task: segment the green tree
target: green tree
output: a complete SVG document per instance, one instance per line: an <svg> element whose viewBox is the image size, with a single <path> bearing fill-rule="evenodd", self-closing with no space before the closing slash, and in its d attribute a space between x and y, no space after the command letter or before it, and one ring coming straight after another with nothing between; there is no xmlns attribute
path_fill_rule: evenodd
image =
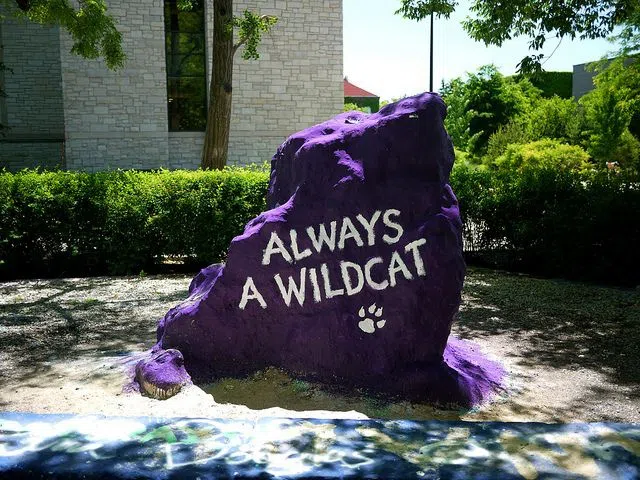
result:
<svg viewBox="0 0 640 480"><path fill-rule="evenodd" d="M548 39L578 38L583 39L603 38L610 35L615 27L622 26L622 36L619 40L624 41L623 48L632 48L638 45L640 38L640 2L636 0L503 0L473 0L470 9L472 16L464 21L463 25L470 37L487 45L501 45L507 40L521 36L528 37L530 50L536 52L541 50ZM400 7L396 13L410 19L421 20L433 13L439 17L448 18L458 5L458 0L400 0ZM519 70L526 72L533 72L541 69L542 54L536 53L523 58L519 64Z"/></svg>
<svg viewBox="0 0 640 480"><path fill-rule="evenodd" d="M623 134L627 129L631 119L631 114L625 107L618 92L606 85L601 84L579 100L584 109L587 128L587 139L586 146L589 154L601 164L608 161L612 161L611 155L621 144Z"/></svg>
<svg viewBox="0 0 640 480"><path fill-rule="evenodd" d="M124 66L126 56L122 48L122 35L117 29L117 21L107 13L107 4L102 0L78 0L76 4L68 0L0 0L0 11L5 12L5 16L25 19L43 25L58 25L69 32L73 40L72 53L91 59L103 58L109 69L117 69Z"/></svg>
<svg viewBox="0 0 640 480"><path fill-rule="evenodd" d="M539 100L528 115L532 140L539 140L544 138L555 139L570 144L577 145L579 142L579 138L582 122L582 114L577 102L572 99L564 99L557 96Z"/></svg>
<svg viewBox="0 0 640 480"><path fill-rule="evenodd" d="M277 21L276 17L264 15L260 16L245 9L243 17L234 17L233 12L233 0L213 0L214 18L214 29L212 49L213 57L213 64L209 95L209 103L206 130L201 165L203 169L222 169L227 164L232 98L232 83L233 59L236 52L240 47L244 47L242 55L244 60L260 58L257 49L263 33L268 32ZM234 44L234 27L238 32L238 41Z"/></svg>
<svg viewBox="0 0 640 480"><path fill-rule="evenodd" d="M467 105L469 98L467 84L462 78L456 78L448 82L443 82L439 92L447 104L447 115L445 119L445 126L449 134L454 145L461 150L467 150L470 136L469 131L469 125L473 112L467 109Z"/></svg>
<svg viewBox="0 0 640 480"><path fill-rule="evenodd" d="M615 91L621 108L630 114L631 118L629 127L636 138L640 139L640 53L634 54L624 54L620 56L612 61L602 61L594 66L599 72L594 79L595 88L607 88Z"/></svg>
<svg viewBox="0 0 640 480"><path fill-rule="evenodd" d="M489 137L486 155L481 159L482 163L489 165L493 164L498 157L505 153L508 147L515 144L520 145L528 143L532 141L531 123L525 118L519 117L506 125L502 126L494 133Z"/></svg>
<svg viewBox="0 0 640 480"><path fill-rule="evenodd" d="M594 65L598 73L594 78L595 88L579 100L584 109L586 124L587 148L589 152L600 164L616 161L624 167L635 168L639 161L637 153L640 130L640 35L633 33L633 29L629 27L616 37L622 45L621 56L611 61L604 60Z"/></svg>
<svg viewBox="0 0 640 480"><path fill-rule="evenodd" d="M456 147L468 151L474 155L481 155L486 152L489 139L499 128L508 124L527 112L531 111L533 103L539 98L540 93L527 79L519 82L506 78L498 72L494 66L484 66L476 73L468 74L466 81L458 78L444 84L440 92L449 107L445 125Z"/></svg>
<svg viewBox="0 0 640 480"><path fill-rule="evenodd" d="M103 58L108 68L115 70L124 66L126 56L122 48L122 35L117 29L117 24L114 18L107 14L107 4L102 0L80 0L74 5L68 0L0 0L0 21L6 18L24 19L42 25L58 25L71 35L73 42L71 52L89 59ZM13 72L11 66L0 62L0 78ZM9 127L0 123L0 136L4 134ZM6 97L3 85L0 81L0 97Z"/></svg>

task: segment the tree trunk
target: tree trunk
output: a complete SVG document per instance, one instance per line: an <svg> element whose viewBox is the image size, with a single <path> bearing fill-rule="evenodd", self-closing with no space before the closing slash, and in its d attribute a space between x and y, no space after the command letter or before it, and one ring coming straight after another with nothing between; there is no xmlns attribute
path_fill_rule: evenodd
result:
<svg viewBox="0 0 640 480"><path fill-rule="evenodd" d="M213 49L212 47L213 61L206 131L201 165L203 169L223 169L227 162L228 144L229 136L232 98L232 79L234 48L231 26L233 15L233 0L213 0L214 16Z"/></svg>

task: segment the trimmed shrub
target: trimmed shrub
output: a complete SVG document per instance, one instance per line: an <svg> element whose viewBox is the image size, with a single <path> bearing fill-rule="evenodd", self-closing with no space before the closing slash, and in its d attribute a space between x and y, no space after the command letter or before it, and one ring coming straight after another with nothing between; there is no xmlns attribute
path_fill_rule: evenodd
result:
<svg viewBox="0 0 640 480"><path fill-rule="evenodd" d="M499 171L511 174L522 174L525 170L546 168L551 169L581 171L586 171L592 169L588 153L578 146L564 144L555 140L545 139L521 145L515 144L507 146L505 153L495 160L494 165Z"/></svg>
<svg viewBox="0 0 640 480"><path fill-rule="evenodd" d="M591 171L587 173L544 165L534 168L527 168L517 173L475 169L464 165L454 167L451 178L452 186L458 198L465 227L466 248L468 261L504 269L522 271L537 274L633 286L640 283L640 222L635 221L640 210L640 182L625 175Z"/></svg>
<svg viewBox="0 0 640 480"><path fill-rule="evenodd" d="M489 164L493 163L498 157L506 152L508 146L515 144L524 144L531 141L531 134L528 127L521 122L512 121L508 124L500 127L497 131L490 136L488 143L487 152L483 160L484 163Z"/></svg>
<svg viewBox="0 0 640 480"><path fill-rule="evenodd" d="M169 257L185 258L193 269L223 260L231 239L242 232L246 222L264 210L268 175L265 170L231 168L223 171L176 171L142 172L126 171L90 173L24 171L16 174L0 172L0 278L121 274L137 274L142 270L153 272ZM640 283L640 222L635 221L640 210L640 182L625 173L582 171L570 168L558 168L557 162L535 161L517 171L478 168L467 162L456 162L451 177L451 183L460 202L469 260L482 261L491 266L547 275L633 285Z"/></svg>
<svg viewBox="0 0 640 480"><path fill-rule="evenodd" d="M184 257L196 267L223 260L231 238L241 233L246 222L264 210L268 175L265 171L232 168L222 171L170 171L150 172L122 171L94 173L22 171L16 174L0 173L0 210L3 220L0 224L0 278L19 278L39 276L74 276L106 274L138 274L141 270L152 271L168 257Z"/></svg>

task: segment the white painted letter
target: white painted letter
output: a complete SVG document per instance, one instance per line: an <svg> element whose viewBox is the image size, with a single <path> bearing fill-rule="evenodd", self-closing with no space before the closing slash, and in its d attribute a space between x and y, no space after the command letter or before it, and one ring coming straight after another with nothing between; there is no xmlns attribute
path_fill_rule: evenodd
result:
<svg viewBox="0 0 640 480"><path fill-rule="evenodd" d="M306 230L308 235L311 240L314 247L319 254L322 249L324 242L332 253L335 248L335 243L337 221L332 221L330 224L330 237L327 233L324 224L319 225L318 235L317 238L313 227L308 227Z"/></svg>
<svg viewBox="0 0 640 480"><path fill-rule="evenodd" d="M297 234L296 230L292 229L290 231L291 247L293 254L294 259L297 261L305 258L311 255L312 251L308 248L299 253L297 242Z"/></svg>
<svg viewBox="0 0 640 480"><path fill-rule="evenodd" d="M414 262L418 276L425 276L426 274L423 261L421 256L418 251L418 247L426 244L426 239L421 238L409 243L405 247L406 252L412 251L413 255Z"/></svg>
<svg viewBox="0 0 640 480"><path fill-rule="evenodd" d="M372 247L375 243L374 227L381 214L381 211L376 211L372 216L370 221L367 221L360 213L356 217L366 230L368 235L368 245Z"/></svg>
<svg viewBox="0 0 640 480"><path fill-rule="evenodd" d="M342 223L338 245L338 249L344 249L346 239L353 238L358 246L361 247L363 246L363 242L359 233L349 218L345 217L342 222ZM349 230L349 232L346 231Z"/></svg>
<svg viewBox="0 0 640 480"><path fill-rule="evenodd" d="M385 279L382 283L378 283L373 280L371 276L371 270L374 265L378 264L383 263L382 257L374 257L369 260L365 265L364 272L367 284L374 290L382 290L386 289L389 285L389 281Z"/></svg>
<svg viewBox="0 0 640 480"><path fill-rule="evenodd" d="M403 229L401 225L393 221L388 218L392 215L399 216L401 212L395 209L386 210L383 216L383 223L388 227L396 230L397 234L394 238L386 234L383 237L383 241L388 244L392 244L398 242L403 233Z"/></svg>
<svg viewBox="0 0 640 480"><path fill-rule="evenodd" d="M315 268L310 268L309 271L309 275L310 279L313 289L313 295L314 301L315 303L319 303L321 301L321 297L319 284L318 282L317 273Z"/></svg>
<svg viewBox="0 0 640 480"><path fill-rule="evenodd" d="M410 280L413 278L410 272L406 266L400 255L397 251L394 251L392 255L391 260L389 266L389 272L390 284L393 288L396 284L396 279L395 277L397 272L401 271L406 279Z"/></svg>
<svg viewBox="0 0 640 480"><path fill-rule="evenodd" d="M252 277L247 277L247 278L243 287L243 291L239 307L242 310L244 310L247 304L248 300L257 300L262 308L265 309L267 308L266 302L260 293L257 289L253 281Z"/></svg>
<svg viewBox="0 0 640 480"><path fill-rule="evenodd" d="M328 299L332 298L336 296L344 295L344 289L331 290L331 288L328 269L327 264L323 263L321 266L321 274L323 278L324 282L325 296Z"/></svg>
<svg viewBox="0 0 640 480"><path fill-rule="evenodd" d="M303 306L305 298L306 269L307 267L303 267L300 272L300 286L298 287L295 283L293 277L289 276L288 279L288 286L286 289L281 279L280 274L276 274L274 277L284 301L287 306L290 306L292 295L293 293L301 307Z"/></svg>
<svg viewBox="0 0 640 480"><path fill-rule="evenodd" d="M353 295L359 293L362 289L364 285L364 278L362 270L360 266L352 262L344 261L340 263L342 277L347 295ZM348 270L350 268L355 270L357 275L357 284L354 288L352 285Z"/></svg>
<svg viewBox="0 0 640 480"><path fill-rule="evenodd" d="M270 265L271 255L279 252L288 263L292 263L292 258L281 240L275 231L273 231L267 246L264 252L262 263L264 265ZM274 244L276 245L274 249Z"/></svg>

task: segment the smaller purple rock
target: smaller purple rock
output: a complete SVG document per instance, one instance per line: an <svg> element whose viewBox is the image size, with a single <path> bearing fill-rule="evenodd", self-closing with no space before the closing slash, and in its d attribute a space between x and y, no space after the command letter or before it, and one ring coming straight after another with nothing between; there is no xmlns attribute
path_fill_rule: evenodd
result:
<svg viewBox="0 0 640 480"><path fill-rule="evenodd" d="M180 351L173 349L163 350L159 349L151 353L153 354L149 358L141 360L136 366L135 372L137 381L140 386L140 392L150 397L163 400L171 397L178 393L184 385L191 383L191 379L184 367L184 358Z"/></svg>

